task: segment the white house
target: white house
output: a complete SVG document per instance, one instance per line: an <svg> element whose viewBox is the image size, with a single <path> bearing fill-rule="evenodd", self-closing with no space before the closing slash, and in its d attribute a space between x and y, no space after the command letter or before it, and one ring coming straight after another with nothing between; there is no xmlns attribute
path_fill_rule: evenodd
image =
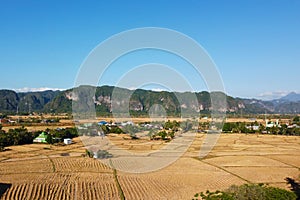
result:
<svg viewBox="0 0 300 200"><path fill-rule="evenodd" d="M266 121L266 127L270 128L275 127L280 127L279 121L277 118L275 123L271 121L267 120Z"/></svg>
<svg viewBox="0 0 300 200"><path fill-rule="evenodd" d="M65 138L64 140L64 144L68 145L72 143L72 139L68 138Z"/></svg>
<svg viewBox="0 0 300 200"><path fill-rule="evenodd" d="M259 126L258 125L255 125L251 126L246 126L247 129L251 129L256 131L259 130Z"/></svg>

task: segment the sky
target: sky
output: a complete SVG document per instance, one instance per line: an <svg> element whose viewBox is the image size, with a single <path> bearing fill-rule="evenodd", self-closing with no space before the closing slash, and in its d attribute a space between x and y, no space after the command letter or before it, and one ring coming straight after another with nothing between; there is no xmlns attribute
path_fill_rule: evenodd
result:
<svg viewBox="0 0 300 200"><path fill-rule="evenodd" d="M235 0L214 0L210 1L196 0L179 1L173 0L133 1L110 1L106 0L96 1L55 1L30 1L0 0L0 88L20 91L54 89L67 89L73 87L81 67L91 51L101 43L116 34L132 29L147 27L157 27L171 29L186 35L196 41L208 54L215 64L223 82L227 94L236 97L241 97L267 99L277 98L293 91L299 93L300 55L300 0ZM131 71L139 66L151 63L157 63L169 66L169 70L178 72L192 86L191 90L196 91L208 90L205 78L196 76L191 65L177 56L167 52L146 49L124 55L111 64L110 68L99 79L98 85L117 85L119 80ZM151 84L142 86L148 89L159 90L172 87L167 85ZM143 75L134 78L143 80ZM132 88L141 87L132 85Z"/></svg>

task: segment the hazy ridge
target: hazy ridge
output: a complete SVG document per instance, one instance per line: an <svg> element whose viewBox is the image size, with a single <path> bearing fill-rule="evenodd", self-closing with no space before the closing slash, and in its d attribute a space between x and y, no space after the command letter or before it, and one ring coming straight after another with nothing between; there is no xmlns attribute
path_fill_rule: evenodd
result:
<svg viewBox="0 0 300 200"><path fill-rule="evenodd" d="M146 115L153 104L160 104L165 110L168 115L178 115L183 108L187 111L205 113L209 113L211 109L210 95L212 94L222 96L226 95L227 103L226 113L260 114L269 113L292 114L300 113L300 102L298 99L297 94L291 94L286 97L277 100L267 101L253 99L235 98L220 92L214 92L210 93L205 91L193 93L189 92L179 93L181 92L171 92L163 91L159 92L139 89L134 91L122 88L116 88L124 95L131 95L129 103L130 112L136 116ZM81 98L80 95L75 98L72 92L74 90L72 89L61 91L54 91L50 90L41 92L31 92L19 93L12 90L0 90L0 113L17 113L39 112L72 113L72 100L76 101L76 98ZM111 114L112 93L116 87L110 86L93 87L91 86L80 86L96 90L95 94L94 103L98 115L106 116ZM193 101L193 95L196 95L198 102ZM113 100L122 102L122 99ZM177 98L181 99L180 104ZM288 98L292 96L292 100Z"/></svg>

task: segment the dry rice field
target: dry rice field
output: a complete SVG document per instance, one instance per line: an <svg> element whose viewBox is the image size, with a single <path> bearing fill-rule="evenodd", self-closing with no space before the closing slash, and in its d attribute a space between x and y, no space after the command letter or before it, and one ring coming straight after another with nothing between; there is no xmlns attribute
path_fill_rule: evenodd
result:
<svg viewBox="0 0 300 200"><path fill-rule="evenodd" d="M65 200L72 199L120 199L121 192L127 199L192 199L194 194L201 191L225 189L233 184L254 183L265 183L284 188L288 188L285 181L286 177L297 179L300 174L300 137L288 136L260 135L232 134L222 134L211 152L204 158L199 158L199 150L206 135L197 134L196 138L186 153L172 164L160 170L148 173L134 174L117 171L115 174L113 169L92 158L82 157L85 151L79 137L74 140L74 144L66 146L59 146L40 144L35 144L9 147L8 151L0 152L0 186L7 186L5 192L1 189L0 198L5 200L12 199L61 199ZM114 142L130 150L141 149L140 141L124 140L123 136L114 136ZM159 148L165 144L155 141L155 149ZM151 145L145 145L145 150L151 149ZM143 141L148 144L152 141Z"/></svg>

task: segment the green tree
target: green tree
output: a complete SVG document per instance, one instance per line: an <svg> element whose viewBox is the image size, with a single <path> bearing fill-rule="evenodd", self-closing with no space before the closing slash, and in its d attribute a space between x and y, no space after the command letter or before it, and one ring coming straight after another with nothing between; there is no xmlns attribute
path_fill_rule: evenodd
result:
<svg viewBox="0 0 300 200"><path fill-rule="evenodd" d="M175 133L176 132L172 131L168 133L168 137L169 135L172 140L175 136Z"/></svg>
<svg viewBox="0 0 300 200"><path fill-rule="evenodd" d="M234 200L234 199L231 194L225 193L227 192L218 191L214 192L206 191L206 193L201 192L200 195L199 193L195 194L193 200L198 200L198 197L200 196L202 200Z"/></svg>
<svg viewBox="0 0 300 200"><path fill-rule="evenodd" d="M8 141L8 145L17 145L19 141L19 136L15 129L9 129L9 131L7 133Z"/></svg>
<svg viewBox="0 0 300 200"><path fill-rule="evenodd" d="M100 130L101 131L102 131L104 135L105 133L105 135L109 133L110 132L109 127L105 125L101 125Z"/></svg>
<svg viewBox="0 0 300 200"><path fill-rule="evenodd" d="M4 150L4 149L7 145L7 140L5 132L6 131L0 130L0 152Z"/></svg>
<svg viewBox="0 0 300 200"><path fill-rule="evenodd" d="M232 131L235 127L234 123L231 123L227 122L225 123L224 123L222 131L225 132L232 132Z"/></svg>
<svg viewBox="0 0 300 200"><path fill-rule="evenodd" d="M94 154L93 152L87 149L85 151L85 155L91 158L93 158Z"/></svg>
<svg viewBox="0 0 300 200"><path fill-rule="evenodd" d="M298 123L296 124L300 123L300 117L299 116L295 116L293 119L293 123Z"/></svg>
<svg viewBox="0 0 300 200"><path fill-rule="evenodd" d="M169 119L164 125L164 127L163 125L164 129L169 130L178 131L179 126L180 128L180 123L175 120L172 121L172 123Z"/></svg>
<svg viewBox="0 0 300 200"><path fill-rule="evenodd" d="M167 136L167 132L165 131L161 131L156 134L159 136L164 140L165 140Z"/></svg>
<svg viewBox="0 0 300 200"><path fill-rule="evenodd" d="M245 185L238 186L234 185L230 186L227 190L223 191L216 191L214 192L206 191L206 193L201 192L194 195L194 199L198 199L199 195L203 200L295 200L297 199L297 195L295 193L279 188L272 187L266 186L262 184L243 184Z"/></svg>
<svg viewBox="0 0 300 200"><path fill-rule="evenodd" d="M46 142L49 144L53 144L54 143L53 136L50 134L48 134L46 138Z"/></svg>
<svg viewBox="0 0 300 200"><path fill-rule="evenodd" d="M300 116L297 116L293 118L293 123L299 125L300 125Z"/></svg>
<svg viewBox="0 0 300 200"><path fill-rule="evenodd" d="M117 126L111 126L110 129L111 130L108 132L113 133L119 134L124 133L122 129Z"/></svg>

